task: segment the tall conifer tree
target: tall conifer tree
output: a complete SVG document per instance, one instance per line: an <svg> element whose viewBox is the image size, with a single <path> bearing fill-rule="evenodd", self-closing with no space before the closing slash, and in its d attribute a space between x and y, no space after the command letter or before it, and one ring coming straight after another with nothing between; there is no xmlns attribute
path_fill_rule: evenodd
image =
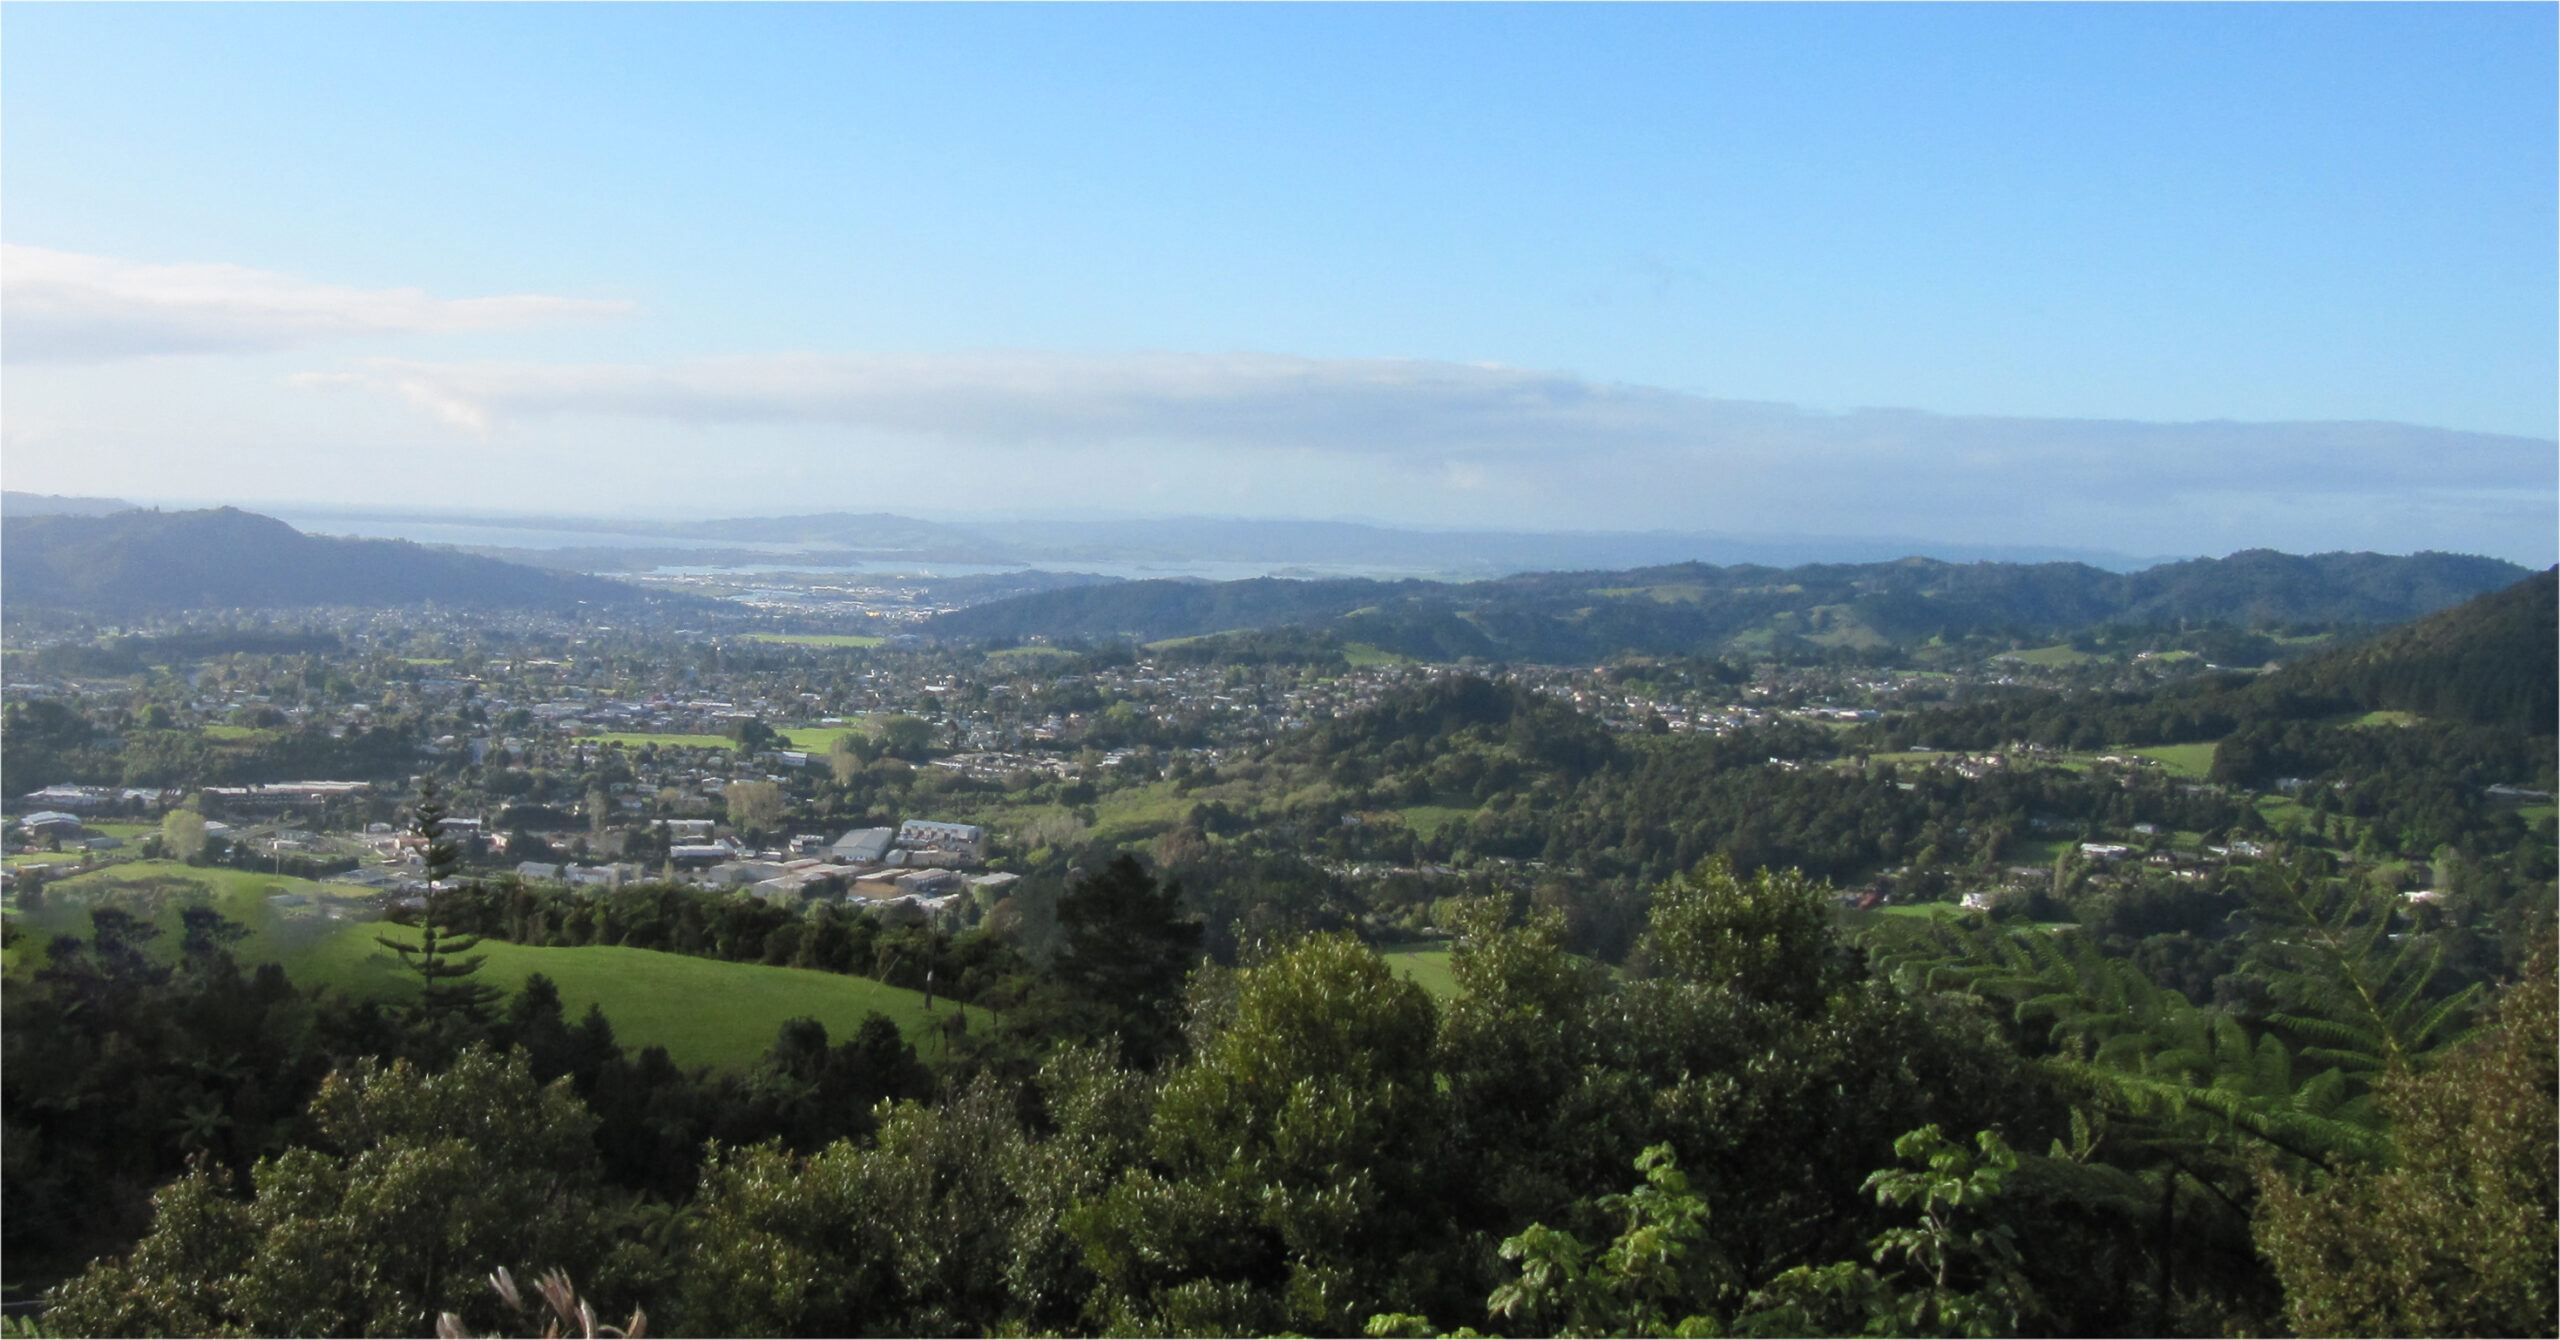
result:
<svg viewBox="0 0 2560 1340"><path fill-rule="evenodd" d="M424 980L416 1009L428 1018L461 1017L480 1022L503 993L490 985L473 980L486 956L468 954L483 937L453 931L447 902L460 867L459 849L443 834L444 811L437 789L431 780L423 785L413 821L413 832L424 840L423 861L427 887L423 905L412 914L396 914L394 919L415 929L418 943L378 935L377 941L397 953L405 966Z"/></svg>

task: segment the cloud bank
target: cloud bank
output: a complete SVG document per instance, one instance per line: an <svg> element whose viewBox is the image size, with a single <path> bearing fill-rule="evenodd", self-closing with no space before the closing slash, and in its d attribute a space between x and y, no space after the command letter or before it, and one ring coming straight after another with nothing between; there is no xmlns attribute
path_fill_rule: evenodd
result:
<svg viewBox="0 0 2560 1340"><path fill-rule="evenodd" d="M531 295L439 300L418 289L360 289L317 283L287 275L228 264L155 265L20 245L0 245L0 348L11 362L96 362L158 355L267 352L354 337L509 329L622 316L635 309L631 303Z"/></svg>
<svg viewBox="0 0 2560 1340"><path fill-rule="evenodd" d="M1845 498L1982 511L1984 491L2081 503L2356 495L2443 501L2461 494L2547 501L2555 489L2553 442L2386 423L2174 423L1953 416L1887 409L1832 415L1508 367L1413 360L1322 359L1254 354L1101 356L1003 352L946 356L756 356L645 365L455 364L372 359L351 372L303 374L297 384L357 388L405 402L454 427L482 434L573 415L698 426L827 425L890 441L1080 457L1108 447L1189 451L1235 468L1276 456L1316 455L1424 465L1456 483L1525 475L1605 490L1676 484L1805 504Z"/></svg>

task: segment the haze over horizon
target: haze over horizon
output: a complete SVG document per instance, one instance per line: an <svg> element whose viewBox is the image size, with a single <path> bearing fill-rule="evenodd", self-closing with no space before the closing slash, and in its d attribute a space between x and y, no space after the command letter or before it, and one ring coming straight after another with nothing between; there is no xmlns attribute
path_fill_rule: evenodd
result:
<svg viewBox="0 0 2560 1340"><path fill-rule="evenodd" d="M873 8L11 8L0 93L0 385L8 488L153 500L610 517L854 512L1341 519L1421 530L1725 532L2157 554L2443 549L2545 565L2560 557L2560 274L2555 274L2554 11L2547 7L885 10Z"/></svg>

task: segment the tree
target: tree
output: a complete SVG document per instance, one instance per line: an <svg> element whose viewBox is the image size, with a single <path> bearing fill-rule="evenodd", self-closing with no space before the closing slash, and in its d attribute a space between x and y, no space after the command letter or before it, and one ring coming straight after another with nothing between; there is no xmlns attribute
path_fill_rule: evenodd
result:
<svg viewBox="0 0 2560 1340"><path fill-rule="evenodd" d="M1724 986L1750 1001L1809 1011L1817 1008L1842 975L1826 888L1807 879L1799 870L1761 870L1747 880L1736 877L1728 860L1716 856L1658 889L1647 942L1654 961L1671 975L1684 981Z"/></svg>
<svg viewBox="0 0 2560 1340"><path fill-rule="evenodd" d="M855 733L849 731L834 737L829 746L828 761L832 777L839 786L850 785L870 761L865 755Z"/></svg>
<svg viewBox="0 0 2560 1340"><path fill-rule="evenodd" d="M1361 1319L1399 1293L1400 1271L1429 1247L1444 1219L1434 1214L1428 1156L1438 1122L1430 1052L1437 1021L1430 996L1352 936L1315 936L1235 976L1235 995L1220 1027L1165 1082L1149 1134L1159 1168L1135 1170L1066 1217L1102 1287L1094 1297L1095 1322L1107 1333L1351 1333Z"/></svg>
<svg viewBox="0 0 2560 1340"><path fill-rule="evenodd" d="M431 781L423 785L412 829L424 841L423 863L427 886L421 906L394 919L413 928L419 937L415 945L389 936L376 936L378 942L397 953L405 967L419 975L423 984L416 1008L422 1017L482 1021L503 993L493 986L471 980L485 961L482 956L465 956L480 943L481 936L453 933L447 902L453 890L446 888L461 866L457 848L442 836L444 812L436 787Z"/></svg>
<svg viewBox="0 0 2560 1340"><path fill-rule="evenodd" d="M1556 1320L1556 1335L1684 1335L1709 1331L1700 1316L1728 1284L1729 1270L1705 1235L1709 1209L1680 1170L1669 1144L1646 1148L1635 1164L1647 1180L1628 1193L1601 1198L1597 1209L1625 1225L1613 1242L1594 1259L1588 1247L1571 1233L1536 1224L1500 1244L1503 1259L1520 1263L1520 1277L1496 1290L1487 1302L1492 1313L1513 1321ZM1372 1319L1372 1334L1382 1328Z"/></svg>
<svg viewBox="0 0 2560 1340"><path fill-rule="evenodd" d="M495 1269L569 1269L589 1277L604 1256L595 1208L595 1124L564 1080L538 1086L521 1051L505 1058L473 1046L441 1074L365 1061L326 1080L310 1108L318 1143L258 1162L247 1201L225 1194L230 1178L202 1161L159 1193L154 1228L125 1259L99 1262L58 1291L44 1324L56 1333L110 1335L250 1333L324 1336L426 1334L448 1310L483 1326L500 1320L482 1281Z"/></svg>
<svg viewBox="0 0 2560 1340"><path fill-rule="evenodd" d="M743 833L761 834L775 830L781 822L788 799L780 785L765 780L731 783L725 793L729 821Z"/></svg>
<svg viewBox="0 0 2560 1340"><path fill-rule="evenodd" d="M1199 960L1203 926L1185 914L1178 883L1159 884L1132 856L1123 853L1101 871L1077 880L1058 902L1057 913L1064 941L1050 971L1054 981L1072 994L1102 1008L1106 1029L1122 1034L1124 1053L1142 1065L1170 1049L1178 1032L1178 1009L1186 977Z"/></svg>
<svg viewBox="0 0 2560 1340"><path fill-rule="evenodd" d="M884 753L911 759L928 755L932 747L933 728L930 722L911 715L895 714L881 719L877 726Z"/></svg>
<svg viewBox="0 0 2560 1340"><path fill-rule="evenodd" d="M2498 1003L2498 1026L2448 1053L2431 1071L2395 1074L2383 1082L2382 1103L2392 1119L2393 1158L2386 1165L2360 1166L2306 1186L2270 1171L2264 1177L2256 1239L2284 1283L2288 1317L2301 1334L2548 1335L2560 1330L2560 1302L2555 1302L2553 1263L2560 1251L2553 1151L2560 1143L2560 1059L2555 1059L2553 955L2547 941L2520 982Z"/></svg>
<svg viewBox="0 0 2560 1340"><path fill-rule="evenodd" d="M178 808L165 813L162 824L162 855L167 859L183 862L193 862L203 853L207 840L205 819L194 809Z"/></svg>

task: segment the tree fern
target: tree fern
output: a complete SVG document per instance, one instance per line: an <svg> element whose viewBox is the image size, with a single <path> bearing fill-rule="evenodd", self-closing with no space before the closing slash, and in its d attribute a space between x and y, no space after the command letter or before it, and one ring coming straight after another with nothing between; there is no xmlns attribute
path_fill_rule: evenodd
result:
<svg viewBox="0 0 2560 1340"><path fill-rule="evenodd" d="M2425 1056L2461 1040L2460 1026L2478 1004L2482 988L2477 983L2434 1000L2428 995L2441 963L2441 947L2391 936L2399 909L2390 894L2359 889L2314 858L2261 865L2256 878L2256 912L2262 928L2252 963L2267 977L2283 1007L2267 1020L2304 1041L2303 1056L2334 1065L2367 1082L2417 1067Z"/></svg>
<svg viewBox="0 0 2560 1340"><path fill-rule="evenodd" d="M2351 1086L2344 1069L2309 1051L2297 1053L2270 1032L2257 1035L2232 1015L2197 1007L2180 992L2154 984L2129 962L2109 957L2084 937L2014 931L1998 925L1940 921L1927 936L1877 950L1874 960L1905 989L1952 990L2010 1003L2012 1016L2022 1027L2041 1023L2055 1052L2046 1063L2079 1080L2123 1114L2151 1125L2148 1142L2168 1146L2245 1136L2317 1164L2340 1157L2371 1158L2382 1148L2377 1119L2362 1086ZM2298 1060L2318 1068L2306 1078L2296 1077Z"/></svg>

